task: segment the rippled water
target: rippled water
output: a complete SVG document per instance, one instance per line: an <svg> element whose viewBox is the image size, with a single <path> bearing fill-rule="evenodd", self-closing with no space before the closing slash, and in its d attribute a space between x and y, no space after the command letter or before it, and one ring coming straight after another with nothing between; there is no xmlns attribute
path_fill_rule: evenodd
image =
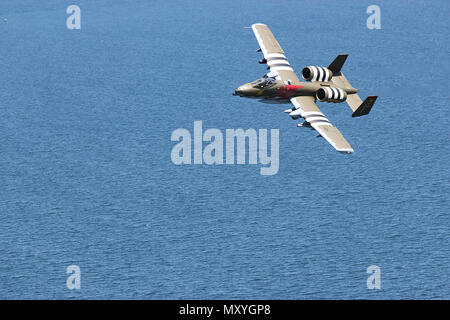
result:
<svg viewBox="0 0 450 320"><path fill-rule="evenodd" d="M1 1L0 6L0 179L0 298L281 298L292 299L339 298L450 298L449 139L449 40L449 1L377 1L382 13L382 30L367 30L366 25L368 1L158 1L76 1L82 11L82 30L66 29L66 9L70 1ZM327 65L339 53L350 53L343 70L362 96L376 94L380 97L369 117L353 118L346 104L319 104L322 110L347 138L355 150L353 155L341 155L307 129L299 129L283 111L286 106L268 105L231 96L234 87L264 75L265 69L258 64L257 42L248 26L256 22L268 23L298 73L304 65ZM194 120L203 120L203 128L268 128L280 129L280 170L275 176L261 176L260 165L176 166L171 162L171 132L179 127L192 131ZM81 267L81 291L66 289L66 267L73 264ZM371 264L381 267L381 290L366 289L367 269Z"/></svg>

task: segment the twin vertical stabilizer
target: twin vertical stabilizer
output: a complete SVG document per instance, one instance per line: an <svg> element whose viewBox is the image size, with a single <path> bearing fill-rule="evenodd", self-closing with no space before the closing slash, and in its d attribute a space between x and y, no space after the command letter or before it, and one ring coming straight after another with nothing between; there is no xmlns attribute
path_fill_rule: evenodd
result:
<svg viewBox="0 0 450 320"><path fill-rule="evenodd" d="M352 93L347 95L346 101L349 106L353 112L352 117L356 117L366 115L370 112L378 96L370 96L363 102L357 93ZM354 89L341 71L341 69L347 58L349 54L339 54L329 66L328 69L333 72L333 76L331 82L340 87L346 89Z"/></svg>

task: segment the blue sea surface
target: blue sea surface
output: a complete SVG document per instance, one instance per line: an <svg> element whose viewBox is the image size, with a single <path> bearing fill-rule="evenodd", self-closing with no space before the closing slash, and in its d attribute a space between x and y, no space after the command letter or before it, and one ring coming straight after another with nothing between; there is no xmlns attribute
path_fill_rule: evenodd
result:
<svg viewBox="0 0 450 320"><path fill-rule="evenodd" d="M450 299L450 133L449 1L264 1L192 1L100 0L96 1L6 0L0 2L0 299ZM340 53L350 54L342 70L363 98L372 94L380 96L368 117L352 118L348 105L318 103L322 111L340 130L355 150L355 154L342 155L308 129L300 128L283 112L287 105L271 105L230 95L238 85L260 78L267 70L256 62L262 58L254 34L246 28L257 21L269 25L298 75L306 65L326 66ZM271 176L260 175L261 165L175 165L171 159L171 133L179 127L192 131L195 120L201 120L204 129L280 129L279 172ZM381 30L368 30L366 8L373 3L381 7ZM66 29L67 9L72 3L81 7L81 30ZM68 265L78 265L81 270L81 290L69 290L66 285ZM366 285L368 265L381 267L381 289L369 290Z"/></svg>

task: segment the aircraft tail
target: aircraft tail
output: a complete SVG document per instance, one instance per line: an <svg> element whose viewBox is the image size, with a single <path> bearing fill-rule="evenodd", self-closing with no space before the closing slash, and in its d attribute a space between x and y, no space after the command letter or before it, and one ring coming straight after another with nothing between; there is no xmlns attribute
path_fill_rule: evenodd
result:
<svg viewBox="0 0 450 320"><path fill-rule="evenodd" d="M368 96L360 106L353 112L352 117L357 117L369 114L377 98L377 96Z"/></svg>
<svg viewBox="0 0 450 320"><path fill-rule="evenodd" d="M352 117L356 117L366 115L370 112L378 96L370 96L363 102L359 96L356 89L352 86L341 71L340 71L348 55L346 54L342 54L337 56L331 64L330 63L329 69L333 72L333 76L331 80L332 83L348 92L346 102L353 111Z"/></svg>
<svg viewBox="0 0 450 320"><path fill-rule="evenodd" d="M341 54L337 56L329 66L328 69L332 71L333 75L334 77L334 75L338 76L340 73L340 71L346 60L348 56L348 54Z"/></svg>
<svg viewBox="0 0 450 320"><path fill-rule="evenodd" d="M354 94L348 94L347 97L346 102L353 112L352 117L357 117L369 114L377 98L377 96L368 96L363 102L357 93L352 93Z"/></svg>

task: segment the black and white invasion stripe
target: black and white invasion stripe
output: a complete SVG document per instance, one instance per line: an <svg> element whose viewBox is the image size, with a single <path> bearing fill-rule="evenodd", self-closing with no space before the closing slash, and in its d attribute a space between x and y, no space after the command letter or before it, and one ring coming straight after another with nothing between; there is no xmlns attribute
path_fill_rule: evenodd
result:
<svg viewBox="0 0 450 320"><path fill-rule="evenodd" d="M327 93L328 99L335 100L343 100L345 97L345 91L339 88L332 88L329 87L325 88L327 91Z"/></svg>
<svg viewBox="0 0 450 320"><path fill-rule="evenodd" d="M313 75L311 81L321 81L323 82L330 81L332 74L330 70L326 68L322 67L311 66L310 68L312 69Z"/></svg>
<svg viewBox="0 0 450 320"><path fill-rule="evenodd" d="M268 54L265 58L269 67L271 71L275 71L286 70L293 71L293 70L286 58L283 54L279 53L271 53L273 54Z"/></svg>
<svg viewBox="0 0 450 320"><path fill-rule="evenodd" d="M318 111L306 111L306 112L302 110L302 107L298 100L294 98L290 100L293 104L295 109L290 114L294 119L298 118L298 115L301 115L308 123L316 125L325 125L332 126L332 125L322 112Z"/></svg>
<svg viewBox="0 0 450 320"><path fill-rule="evenodd" d="M303 117L304 117L307 122L311 124L326 125L332 125L328 119L327 119L323 113L315 112L307 112L309 113L305 113Z"/></svg>

